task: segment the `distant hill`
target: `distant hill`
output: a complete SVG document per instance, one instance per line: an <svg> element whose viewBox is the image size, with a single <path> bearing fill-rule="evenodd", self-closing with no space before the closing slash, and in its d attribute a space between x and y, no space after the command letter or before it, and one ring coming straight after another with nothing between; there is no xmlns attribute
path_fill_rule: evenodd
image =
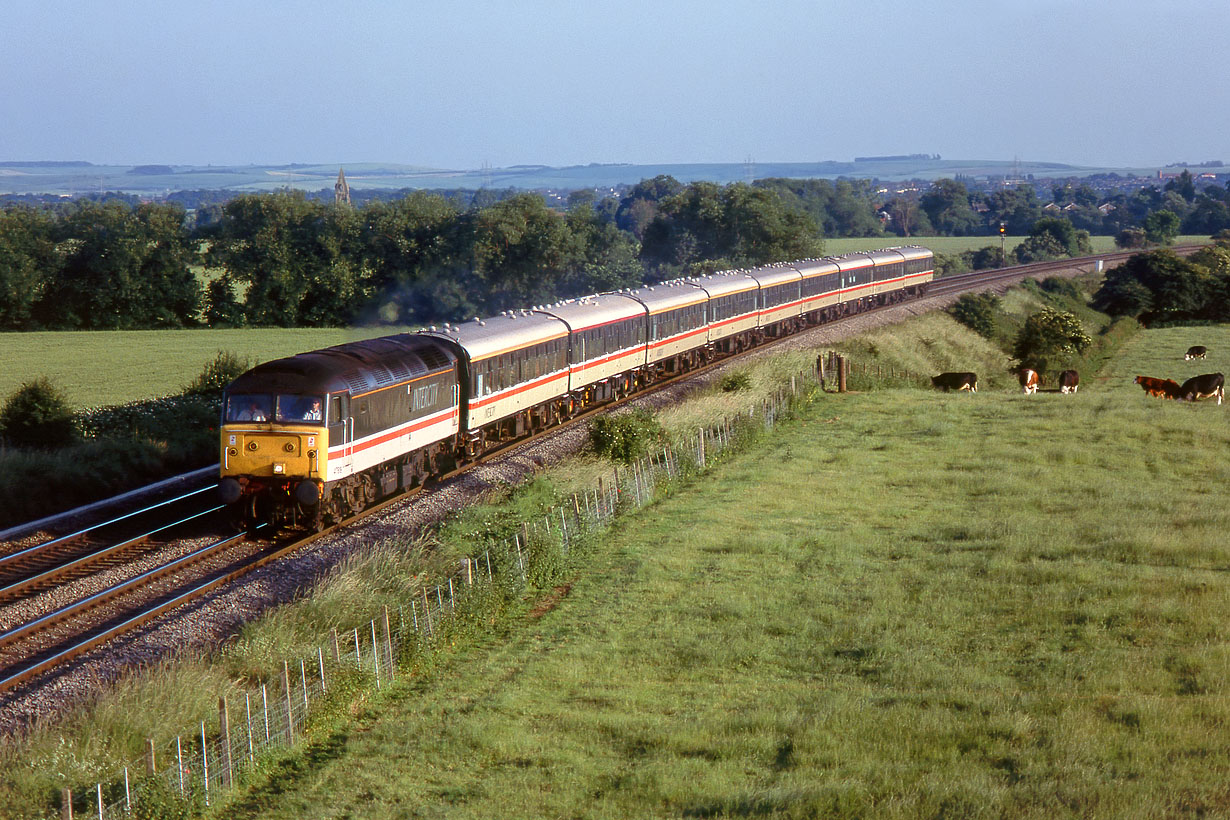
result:
<svg viewBox="0 0 1230 820"><path fill-rule="evenodd" d="M596 164L561 167L530 165L476 169L442 169L392 163L365 163L216 166L141 165L133 166L98 165L82 161L0 161L0 194L76 194L115 191L155 197L182 190L270 191L288 188L312 191L331 190L341 167L352 189L450 188L599 189L634 183L660 175L670 175L684 183L702 180L724 183L771 177L808 178L872 178L887 182L948 177L988 178L1077 177L1113 172L1128 177L1156 177L1159 168L1109 168L1076 166L1061 163L984 160L945 160L931 154L860 158L850 162L833 160L810 163Z"/></svg>

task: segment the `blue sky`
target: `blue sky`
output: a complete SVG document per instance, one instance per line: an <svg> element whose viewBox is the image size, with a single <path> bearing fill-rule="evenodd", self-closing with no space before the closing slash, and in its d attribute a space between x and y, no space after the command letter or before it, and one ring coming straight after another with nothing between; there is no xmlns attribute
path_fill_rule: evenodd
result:
<svg viewBox="0 0 1230 820"><path fill-rule="evenodd" d="M597 0L280 2L4 0L0 17L0 160L86 160L97 163L239 164L392 162L446 168L543 164L848 160L857 155L937 153L948 159L1029 159L1089 165L1146 166L1178 161L1230 160L1230 63L1223 46L1230 29L1230 4L1220 0L1024 0L846 1Z"/></svg>

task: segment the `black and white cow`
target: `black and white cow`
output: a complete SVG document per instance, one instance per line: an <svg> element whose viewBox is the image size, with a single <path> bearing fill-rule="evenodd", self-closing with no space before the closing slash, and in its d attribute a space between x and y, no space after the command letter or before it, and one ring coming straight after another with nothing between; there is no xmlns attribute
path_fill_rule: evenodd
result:
<svg viewBox="0 0 1230 820"><path fill-rule="evenodd" d="M932 377L933 386L946 392L951 390L977 392L977 377L975 373L969 372L949 372Z"/></svg>
<svg viewBox="0 0 1230 820"><path fill-rule="evenodd" d="M1179 396L1186 401L1194 401L1202 398L1217 397L1217 405L1221 405L1224 394L1224 377L1222 373L1213 373L1196 376L1184 382L1179 391Z"/></svg>

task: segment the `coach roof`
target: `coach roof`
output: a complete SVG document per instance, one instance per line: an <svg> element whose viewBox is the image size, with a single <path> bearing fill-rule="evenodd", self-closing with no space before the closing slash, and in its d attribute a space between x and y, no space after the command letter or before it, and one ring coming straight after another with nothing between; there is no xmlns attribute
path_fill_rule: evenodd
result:
<svg viewBox="0 0 1230 820"><path fill-rule="evenodd" d="M537 311L508 311L503 314L485 319L476 319L456 325L446 325L441 329L419 331L419 335L429 337L436 336L444 338L462 347L472 361L480 360L512 350L523 348L568 335L568 328L560 319Z"/></svg>

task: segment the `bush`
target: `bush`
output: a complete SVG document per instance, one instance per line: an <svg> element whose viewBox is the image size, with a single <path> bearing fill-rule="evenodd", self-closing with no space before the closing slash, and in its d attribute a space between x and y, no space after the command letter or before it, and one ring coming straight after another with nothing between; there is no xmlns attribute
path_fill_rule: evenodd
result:
<svg viewBox="0 0 1230 820"><path fill-rule="evenodd" d="M213 360L207 363L196 379L183 389L184 395L191 395L220 392L232 381L251 368L250 360L233 353L219 350Z"/></svg>
<svg viewBox="0 0 1230 820"><path fill-rule="evenodd" d="M734 371L723 376L719 382L719 386L722 391L727 393L736 392L750 388L751 384L751 377L749 373L745 371Z"/></svg>
<svg viewBox="0 0 1230 820"><path fill-rule="evenodd" d="M1047 308L1028 317L1016 338L1012 353L1021 365L1044 373L1051 369L1066 365L1094 343L1075 315Z"/></svg>
<svg viewBox="0 0 1230 820"><path fill-rule="evenodd" d="M0 433L10 443L16 446L45 449L57 449L72 444L78 437L72 410L62 392L47 377L41 377L32 382L24 384L8 399L0 413Z"/></svg>
<svg viewBox="0 0 1230 820"><path fill-rule="evenodd" d="M1045 292L1070 299L1077 303L1082 304L1087 301L1086 293L1079 283L1070 278L1051 276L1041 281L1040 286Z"/></svg>
<svg viewBox="0 0 1230 820"><path fill-rule="evenodd" d="M590 430L591 445L598 454L626 464L648 453L650 447L663 439L664 431L657 419L646 410L635 410L629 413L600 417L592 422Z"/></svg>
<svg viewBox="0 0 1230 820"><path fill-rule="evenodd" d="M997 317L1001 309L1001 300L996 294L989 292L974 294L963 294L949 309L949 313L958 321L985 338L993 338L997 323Z"/></svg>

